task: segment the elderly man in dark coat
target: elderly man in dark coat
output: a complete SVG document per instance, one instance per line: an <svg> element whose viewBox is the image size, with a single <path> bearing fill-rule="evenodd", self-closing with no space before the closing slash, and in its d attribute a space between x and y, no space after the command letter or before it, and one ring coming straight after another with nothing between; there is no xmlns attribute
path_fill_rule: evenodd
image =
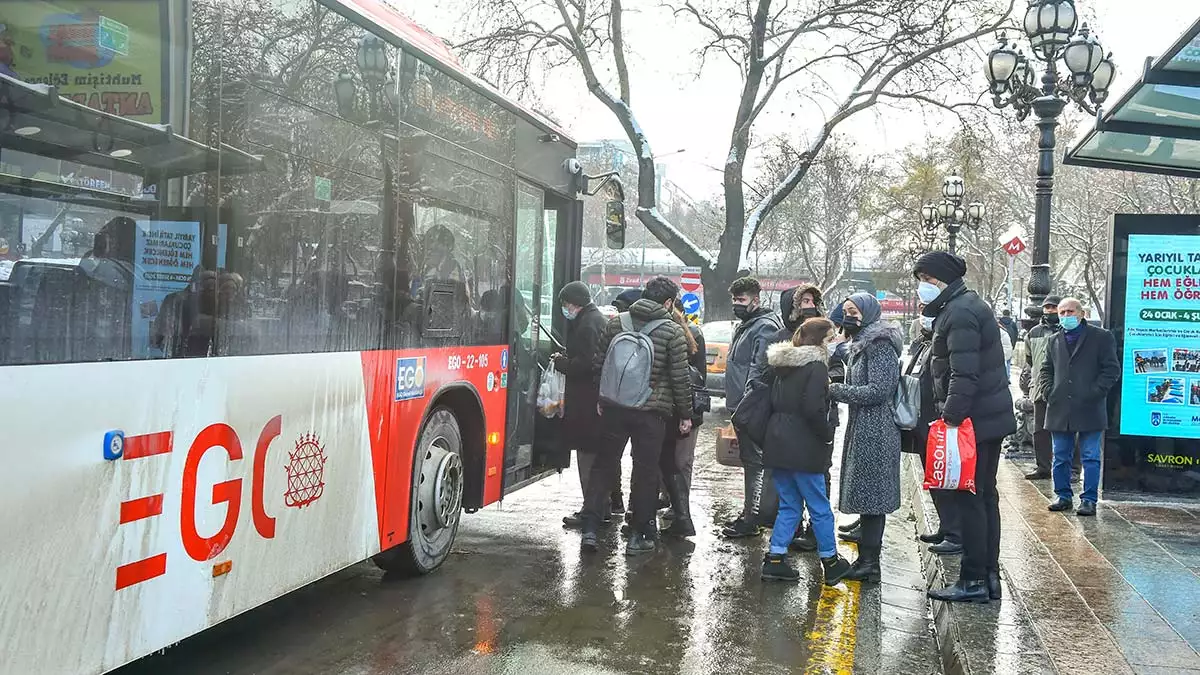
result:
<svg viewBox="0 0 1200 675"><path fill-rule="evenodd" d="M949 253L937 251L921 255L914 268L914 276L919 280L918 293L927 303L922 315L934 318L930 366L933 377L933 396L943 421L952 429L971 419L975 431L977 455L975 474L976 494L961 489L953 493L954 505L959 510L964 553L959 580L954 586L928 591L934 600L962 602L984 602L1000 598L999 563L1000 521L996 479L1003 439L1017 430L1000 329L990 308L975 292L967 289L964 280L967 269L964 259Z"/></svg>
<svg viewBox="0 0 1200 675"><path fill-rule="evenodd" d="M566 377L564 426L567 447L575 448L581 485L585 496L600 434L600 417L597 411L598 387L593 370L596 346L608 322L593 302L588 286L578 280L565 285L559 294L562 311L568 322L565 341L566 353L558 353L553 356L556 369ZM577 512L563 518L565 525L578 526L582 523L581 514Z"/></svg>
<svg viewBox="0 0 1200 675"><path fill-rule="evenodd" d="M899 379L899 358L903 348L903 332L898 325L882 320L882 309L877 299L869 293L856 293L844 303L843 331L851 337L845 383L830 384L830 400L849 404L849 414L841 462L839 500L839 510L845 513L861 514L862 530L858 556L846 578L852 580L880 582L879 560L886 514L894 512L900 506L900 481L901 437L894 421L894 398Z"/></svg>
<svg viewBox="0 0 1200 675"><path fill-rule="evenodd" d="M1071 462L1077 443L1083 462L1084 483L1078 515L1095 516L1101 465L1101 439L1108 422L1106 396L1119 379L1121 367L1117 354L1113 335L1105 329L1089 324L1084 316L1081 302L1075 298L1063 298L1058 307L1061 330L1050 338L1045 359L1039 374L1039 389L1046 394L1047 407L1045 427L1052 435L1053 455L1052 477L1057 499L1048 507L1052 511L1067 511L1073 508L1073 493L1071 485Z"/></svg>

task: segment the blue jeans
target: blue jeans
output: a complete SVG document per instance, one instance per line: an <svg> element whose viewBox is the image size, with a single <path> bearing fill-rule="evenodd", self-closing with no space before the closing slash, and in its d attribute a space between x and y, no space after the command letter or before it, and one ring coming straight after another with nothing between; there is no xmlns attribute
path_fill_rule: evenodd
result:
<svg viewBox="0 0 1200 675"><path fill-rule="evenodd" d="M772 532L769 553L774 554L785 554L801 521L804 508L807 505L812 528L818 545L818 553L822 558L836 555L836 541L834 531L834 518L826 490L824 474L806 473L774 468L771 473L779 499L779 507Z"/></svg>
<svg viewBox="0 0 1200 675"><path fill-rule="evenodd" d="M1054 489L1057 496L1070 501L1074 497L1071 485L1072 461L1077 435L1083 469L1083 490L1080 499L1093 502L1097 502L1101 467L1101 448L1102 430L1088 432L1051 432L1053 452L1053 460L1052 473Z"/></svg>

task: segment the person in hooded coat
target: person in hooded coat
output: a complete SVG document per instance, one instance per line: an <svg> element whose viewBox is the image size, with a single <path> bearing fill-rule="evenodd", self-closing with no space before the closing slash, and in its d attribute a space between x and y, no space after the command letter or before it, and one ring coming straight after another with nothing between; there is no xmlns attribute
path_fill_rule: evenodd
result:
<svg viewBox="0 0 1200 675"><path fill-rule="evenodd" d="M791 344L796 333L807 319L824 317L823 294L819 288L809 283L783 290L780 299L780 316L783 326L775 335L771 341L773 345L782 343ZM811 514L809 514L809 525L801 521L790 547L799 551L816 551L818 545L811 527ZM829 424L835 430L839 423L837 405L831 405L829 415ZM825 472L826 496L831 490L831 480L828 470ZM844 369L844 360L838 359L837 365ZM833 365L827 357L827 369ZM800 506L803 513L805 505L802 500ZM834 325L833 330L838 330Z"/></svg>
<svg viewBox="0 0 1200 675"><path fill-rule="evenodd" d="M937 250L920 256L912 272L919 282L918 293L927 304L922 315L934 317L930 367L933 377L933 396L941 417L949 428L957 428L967 420L972 421L976 443L975 492L956 490L951 496L960 515L963 555L959 580L952 586L928 591L928 596L939 601L984 603L1002 598L999 573L1000 517L996 480L1003 439L1017 430L999 326L987 304L964 284L967 265L961 257Z"/></svg>
<svg viewBox="0 0 1200 675"><path fill-rule="evenodd" d="M777 342L768 348L768 362L774 374L770 392L770 414L763 446L763 464L771 469L780 502L768 552L763 560L762 579L797 581L801 574L787 563L786 554L792 542L792 533L800 526L803 510L807 504L815 533L816 548L822 561L826 585L834 586L850 571L850 564L837 554L833 515L828 495L827 479L830 466L835 427L830 424L830 412L827 344L834 334L834 325L826 318L810 318L805 321L788 341Z"/></svg>
<svg viewBox="0 0 1200 675"><path fill-rule="evenodd" d="M849 417L845 436L840 476L839 511L861 514L860 554L845 578L860 581L879 582L881 575L879 561L886 514L894 512L900 505L900 478L901 436L894 420L894 398L900 375L899 358L903 350L903 332L898 325L882 320L882 309L877 299L869 293L855 293L844 304L843 332L851 337L845 383L830 384L830 399L849 405Z"/></svg>

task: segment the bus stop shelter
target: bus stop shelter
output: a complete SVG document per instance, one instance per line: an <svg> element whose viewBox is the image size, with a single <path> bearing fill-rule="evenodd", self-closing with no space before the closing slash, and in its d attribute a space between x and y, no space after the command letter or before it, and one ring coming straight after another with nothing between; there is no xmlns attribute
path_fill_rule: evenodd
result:
<svg viewBox="0 0 1200 675"><path fill-rule="evenodd" d="M1095 127L1067 152L1064 163L1070 165L1161 174L1200 179L1200 18L1163 55L1147 59L1141 78L1124 96L1098 116Z"/></svg>
<svg viewBox="0 0 1200 675"><path fill-rule="evenodd" d="M1114 214L1112 218L1110 270L1106 297L1108 325L1116 339L1122 366L1121 378L1109 397L1110 425L1105 435L1103 481L1105 493L1200 495L1200 277L1200 220L1200 214ZM1065 155L1064 164L1200 179L1200 19L1159 57L1148 59L1136 85L1097 117L1096 125Z"/></svg>

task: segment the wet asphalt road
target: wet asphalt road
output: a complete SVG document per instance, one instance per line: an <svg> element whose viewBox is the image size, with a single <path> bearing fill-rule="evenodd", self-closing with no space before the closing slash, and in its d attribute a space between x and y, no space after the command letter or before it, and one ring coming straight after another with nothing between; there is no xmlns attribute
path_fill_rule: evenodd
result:
<svg viewBox="0 0 1200 675"><path fill-rule="evenodd" d="M825 590L815 553L796 558L803 576L799 584L763 583L758 575L766 539L730 542L717 537L718 524L736 514L742 494L741 470L721 466L713 458L716 418L699 429L692 509L700 533L692 541L667 540L654 555L627 560L615 526L602 535L600 554L580 555L577 532L562 528L560 517L579 506L580 496L574 468L513 494L502 503L463 518L452 557L434 574L418 579L391 579L369 563L357 565L117 671L121 675L398 675L403 673L767 673L768 672L932 672L938 670L928 635L923 636L922 594L884 584L882 603L913 604L905 617L914 626L908 633L880 629L893 620L897 608L881 603L881 590L860 591L856 582Z"/></svg>

